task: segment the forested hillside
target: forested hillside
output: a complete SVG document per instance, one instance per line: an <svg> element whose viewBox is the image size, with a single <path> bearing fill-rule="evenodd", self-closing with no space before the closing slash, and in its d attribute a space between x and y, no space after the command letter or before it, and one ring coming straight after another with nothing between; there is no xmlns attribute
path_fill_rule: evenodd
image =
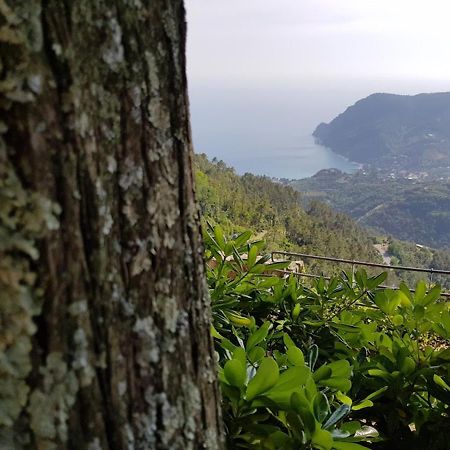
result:
<svg viewBox="0 0 450 450"><path fill-rule="evenodd" d="M446 270L450 269L450 251L419 246L413 243L391 239L388 249L388 252L391 257L391 264L398 265L418 267L423 267ZM446 290L450 289L450 276L433 274L431 281L437 283L446 288ZM430 279L424 275L426 274L414 273L403 274L405 280L409 285L413 285L420 279Z"/></svg>
<svg viewBox="0 0 450 450"><path fill-rule="evenodd" d="M450 247L450 183L442 181L427 181L397 177L393 178L382 172L374 170L366 171L360 171L352 175L346 174L334 169L321 171L311 178L293 181L288 183L303 194L305 198L324 201L328 203L334 208L352 217L362 225L374 228L381 234L388 234L398 239L409 241L433 247Z"/></svg>
<svg viewBox="0 0 450 450"><path fill-rule="evenodd" d="M372 240L368 234L351 219L343 214L334 211L324 203L312 201L304 208L300 207L300 194L291 187L274 182L266 177L247 174L239 177L232 168L226 166L222 161L210 162L204 154L195 156L197 196L204 219L220 224L228 234L250 228L257 237L265 239L270 250L280 249L346 258L379 261L379 256L374 249Z"/></svg>
<svg viewBox="0 0 450 450"><path fill-rule="evenodd" d="M432 170L450 165L450 93L434 93L411 96L387 94L374 94L357 102L328 124L321 123L314 132L314 136L324 145L354 161L371 164L376 167L415 170Z"/></svg>

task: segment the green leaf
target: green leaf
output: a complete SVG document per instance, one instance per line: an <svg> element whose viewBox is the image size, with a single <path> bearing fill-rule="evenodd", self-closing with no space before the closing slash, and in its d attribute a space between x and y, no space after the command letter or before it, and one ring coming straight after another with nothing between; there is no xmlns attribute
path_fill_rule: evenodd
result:
<svg viewBox="0 0 450 450"><path fill-rule="evenodd" d="M265 266L268 271L277 270L282 270L286 269L289 265L289 262L277 262L275 263L265 264ZM262 261L258 261L258 264L262 263Z"/></svg>
<svg viewBox="0 0 450 450"><path fill-rule="evenodd" d="M230 312L231 313L227 313L227 316L230 321L231 322L235 325L239 326L250 327L252 324L252 320L249 318Z"/></svg>
<svg viewBox="0 0 450 450"><path fill-rule="evenodd" d="M235 401L239 401L241 398L241 393L240 389L222 382L220 386L222 395L223 397L231 399Z"/></svg>
<svg viewBox="0 0 450 450"><path fill-rule="evenodd" d="M284 333L283 336L283 341L285 345L288 349L292 347L296 347L295 343L293 341L287 333Z"/></svg>
<svg viewBox="0 0 450 450"><path fill-rule="evenodd" d="M210 332L212 337L213 337L220 340L224 339L224 338L216 329L213 325L211 325Z"/></svg>
<svg viewBox="0 0 450 450"><path fill-rule="evenodd" d="M420 302L421 305L425 307L434 302L440 297L441 291L441 287L437 285L430 290Z"/></svg>
<svg viewBox="0 0 450 450"><path fill-rule="evenodd" d="M293 320L297 320L297 319L299 315L301 310L301 307L300 303L297 303L294 307L292 311L292 316Z"/></svg>
<svg viewBox="0 0 450 450"><path fill-rule="evenodd" d="M357 431L361 429L361 424L357 421L348 421L350 422L346 422L341 425L340 429L349 433L352 435L356 433Z"/></svg>
<svg viewBox="0 0 450 450"><path fill-rule="evenodd" d="M224 236L222 228L220 226L216 225L213 231L216 242L222 251L226 250L225 249L225 245L226 245Z"/></svg>
<svg viewBox="0 0 450 450"><path fill-rule="evenodd" d="M361 289L364 289L365 286L367 281L367 275L365 271L363 270L359 270L354 273L355 279L358 285Z"/></svg>
<svg viewBox="0 0 450 450"><path fill-rule="evenodd" d="M291 394L290 401L290 405L292 409L298 413L300 413L301 409L304 408L309 409L310 407L310 403L308 399L306 397L304 391L296 391ZM313 421L314 423L314 418Z"/></svg>
<svg viewBox="0 0 450 450"><path fill-rule="evenodd" d="M365 399L360 402L352 406L352 410L356 411L373 406L373 402L371 400Z"/></svg>
<svg viewBox="0 0 450 450"><path fill-rule="evenodd" d="M341 323L337 323L333 322L329 325L336 329L342 331L349 333L359 333L361 330L358 326Z"/></svg>
<svg viewBox="0 0 450 450"><path fill-rule="evenodd" d="M305 366L301 367L291 367L281 374L278 381L265 395L268 398L284 409L288 409L290 405L292 393L299 389L303 384L304 386L311 375L310 370Z"/></svg>
<svg viewBox="0 0 450 450"><path fill-rule="evenodd" d="M247 356L245 350L241 347L236 347L233 352L233 359L237 359L242 362L243 365L245 366L247 362Z"/></svg>
<svg viewBox="0 0 450 450"><path fill-rule="evenodd" d="M412 294L409 289L407 285L403 282L401 282L399 286L399 291L404 295L400 298L402 299L401 305L407 307L405 306L410 306L412 303Z"/></svg>
<svg viewBox="0 0 450 450"><path fill-rule="evenodd" d="M232 359L227 362L224 367L224 374L229 384L238 388L242 387L245 383L247 376L246 368L244 364L240 360L236 359Z"/></svg>
<svg viewBox="0 0 450 450"><path fill-rule="evenodd" d="M382 378L389 382L392 380L392 377L390 373L386 371L379 369L369 369L368 372L369 375L375 377Z"/></svg>
<svg viewBox="0 0 450 450"><path fill-rule="evenodd" d="M230 341L229 340L225 338L220 342L220 346L224 349L229 351L232 353L234 352L237 347Z"/></svg>
<svg viewBox="0 0 450 450"><path fill-rule="evenodd" d="M348 378L352 375L352 370L350 364L347 360L338 360L340 361L335 361L327 365L332 371L332 377L341 377Z"/></svg>
<svg viewBox="0 0 450 450"><path fill-rule="evenodd" d="M313 433L311 441L315 448L322 450L331 450L333 446L333 438L330 432L329 431L318 428Z"/></svg>
<svg viewBox="0 0 450 450"><path fill-rule="evenodd" d="M262 326L251 335L248 339L246 347L247 351L251 350L252 348L264 340L267 336L270 325L270 322L265 322Z"/></svg>
<svg viewBox="0 0 450 450"><path fill-rule="evenodd" d="M392 322L395 326L399 326L403 324L404 320L402 315L400 314L398 314L394 316L393 315Z"/></svg>
<svg viewBox="0 0 450 450"><path fill-rule="evenodd" d="M326 364L324 364L314 372L313 377L314 381L318 382L319 381L330 377L332 373L332 369Z"/></svg>
<svg viewBox="0 0 450 450"><path fill-rule="evenodd" d="M305 364L304 356L302 351L297 347L289 347L286 353L288 360L292 365L297 366L304 366Z"/></svg>
<svg viewBox="0 0 450 450"><path fill-rule="evenodd" d="M399 299L400 299L400 305L403 307L408 307L412 304L410 299L410 295L406 295L404 291L405 290L400 289L396 291ZM406 288L409 294L410 294L408 288Z"/></svg>
<svg viewBox="0 0 450 450"><path fill-rule="evenodd" d="M270 441L269 442L274 445L274 448L280 449L284 448L288 448L289 444L291 440L289 436L281 431L279 431L279 430L269 435L271 436L269 436Z"/></svg>
<svg viewBox="0 0 450 450"><path fill-rule="evenodd" d="M287 365L287 355L277 350L274 350L272 354L278 365L280 367Z"/></svg>
<svg viewBox="0 0 450 450"><path fill-rule="evenodd" d="M433 381L439 386L448 391L450 391L450 387L439 375L435 374L433 376Z"/></svg>
<svg viewBox="0 0 450 450"><path fill-rule="evenodd" d="M249 250L248 255L247 264L248 270L252 268L255 265L257 256L258 254L258 248L256 245L252 245Z"/></svg>
<svg viewBox="0 0 450 450"><path fill-rule="evenodd" d="M259 361L264 357L266 352L265 351L264 349L258 346L256 346L250 350L248 354L248 358L250 362L255 363Z"/></svg>
<svg viewBox="0 0 450 450"><path fill-rule="evenodd" d="M367 396L364 400L370 400L374 399L383 393L388 390L388 386L385 386L381 388Z"/></svg>
<svg viewBox="0 0 450 450"><path fill-rule="evenodd" d="M224 252L225 256L227 257L233 254L235 248L233 244L234 243L229 242L227 243L225 243Z"/></svg>
<svg viewBox="0 0 450 450"><path fill-rule="evenodd" d="M313 433L316 427L316 421L310 409L309 405L305 406L302 406L295 409L298 413L302 421L305 428L309 433ZM296 393L292 394L295 395Z"/></svg>
<svg viewBox="0 0 450 450"><path fill-rule="evenodd" d="M318 391L316 384L312 377L309 377L306 382L305 387L305 394L311 403L312 402L315 396Z"/></svg>
<svg viewBox="0 0 450 450"><path fill-rule="evenodd" d="M410 357L405 357L401 363L400 368L401 373L405 375L409 375L413 373L414 372L416 368L416 364L414 360Z"/></svg>
<svg viewBox="0 0 450 450"><path fill-rule="evenodd" d="M321 392L319 392L315 397L313 403L313 409L315 417L320 424L325 418L326 418L329 413L330 409L330 407L327 396Z"/></svg>
<svg viewBox="0 0 450 450"><path fill-rule="evenodd" d="M262 394L270 389L277 383L279 376L279 369L277 364L273 358L266 357L262 361L254 377L249 381L247 389L246 398L250 401L257 396Z"/></svg>
<svg viewBox="0 0 450 450"><path fill-rule="evenodd" d="M251 231L245 231L239 235L234 241L234 243L235 247L239 249L239 248L247 242L250 238L252 234Z"/></svg>
<svg viewBox="0 0 450 450"><path fill-rule="evenodd" d="M366 285L369 290L373 290L383 283L386 279L388 275L388 273L387 272L383 272L378 275L379 276L372 277L368 279Z"/></svg>
<svg viewBox="0 0 450 450"><path fill-rule="evenodd" d="M420 304L416 304L414 307L414 317L419 320L423 318L425 315L425 307Z"/></svg>
<svg viewBox="0 0 450 450"><path fill-rule="evenodd" d="M342 392L348 392L351 388L351 382L348 378L332 377L334 378L330 378L322 380L317 384L325 386L335 389L339 390Z"/></svg>
<svg viewBox="0 0 450 450"><path fill-rule="evenodd" d="M287 369L280 375L276 385L272 388L271 393L277 391L288 391L305 384L310 377L311 373L308 367L304 366L302 367L292 367Z"/></svg>
<svg viewBox="0 0 450 450"><path fill-rule="evenodd" d="M442 350L437 353L436 357L443 360L447 362L450 362L450 348L447 348Z"/></svg>
<svg viewBox="0 0 450 450"><path fill-rule="evenodd" d="M350 398L339 391L335 393L336 397L341 403L351 406L353 402L351 398Z"/></svg>
<svg viewBox="0 0 450 450"><path fill-rule="evenodd" d="M424 280L419 280L416 285L414 295L414 300L416 304L420 304L426 294L426 284Z"/></svg>
<svg viewBox="0 0 450 450"><path fill-rule="evenodd" d="M338 422L348 415L351 410L350 406L346 404L343 404L338 407L327 420L323 426L326 430L327 429L333 426Z"/></svg>
<svg viewBox="0 0 450 450"><path fill-rule="evenodd" d="M376 293L374 300L375 303L385 314L392 315L396 308L400 305L401 301L400 296L394 291L382 291Z"/></svg>

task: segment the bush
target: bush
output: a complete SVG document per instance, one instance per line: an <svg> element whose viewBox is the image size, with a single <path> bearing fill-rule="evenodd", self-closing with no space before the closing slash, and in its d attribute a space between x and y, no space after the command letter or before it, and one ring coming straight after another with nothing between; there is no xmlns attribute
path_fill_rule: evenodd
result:
<svg viewBox="0 0 450 450"><path fill-rule="evenodd" d="M440 300L440 288L436 286L428 290L424 282L419 282L412 294L404 284L397 291L378 288L386 278L385 273L370 277L363 271L342 274L328 281L317 279L308 286L293 275L282 279L276 271L287 267L284 263L269 264L269 256L260 254L263 242L250 242L250 233L246 231L233 239L227 239L219 227L209 229L205 236L208 281L211 294L214 322L212 329L219 362L219 377L223 400L223 410L230 448L275 449L310 449L333 450L427 448L436 450L447 449L450 430L449 408L450 402L450 316L448 304Z"/></svg>

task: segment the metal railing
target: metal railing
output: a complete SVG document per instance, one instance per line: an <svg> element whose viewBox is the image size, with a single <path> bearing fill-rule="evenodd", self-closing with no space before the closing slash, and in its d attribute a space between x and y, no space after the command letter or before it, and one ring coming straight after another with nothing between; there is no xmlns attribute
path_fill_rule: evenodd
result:
<svg viewBox="0 0 450 450"><path fill-rule="evenodd" d="M446 270L429 268L423 268L393 265L363 261L346 259L300 253L281 251L271 251L271 258L273 262L275 260L274 255L278 255L286 257L295 257L305 259L310 259L326 261L349 264L352 266L352 272L354 272L356 266L374 267L398 271L417 272L430 274L432 279L434 274L439 275L445 275L450 276L450 270ZM293 274L301 277L318 278L322 277L329 280L330 277L301 272L279 271L288 274ZM391 286L381 285L380 288L391 289L399 289L395 286ZM441 296L450 298L450 292L441 292ZM410 289L411 292L414 292L414 289Z"/></svg>

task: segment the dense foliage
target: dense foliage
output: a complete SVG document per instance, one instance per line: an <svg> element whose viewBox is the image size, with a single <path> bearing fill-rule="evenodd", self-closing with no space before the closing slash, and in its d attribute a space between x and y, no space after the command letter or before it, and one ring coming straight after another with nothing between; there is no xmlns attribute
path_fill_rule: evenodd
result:
<svg viewBox="0 0 450 450"><path fill-rule="evenodd" d="M273 181L269 178L250 174L238 175L221 161L210 162L205 155L196 155L195 161L197 197L200 205L203 218L212 224L219 223L227 234L249 229L265 241L269 250L287 250L352 259L362 259L372 261L380 261L380 257L374 249L369 235L352 220L343 214L337 213L323 203L311 201L305 209L300 206L300 195L292 188ZM323 263L318 267L328 273L334 267Z"/></svg>
<svg viewBox="0 0 450 450"><path fill-rule="evenodd" d="M388 251L391 256L391 261L393 265L398 265L448 270L450 267L450 251L432 249L427 247L419 246L412 243L391 239L389 243ZM427 276L428 280L438 283L447 290L450 290L450 276L444 275L433 274ZM415 284L419 279L424 278L427 274L412 272L408 273L402 272L401 277L410 284Z"/></svg>
<svg viewBox="0 0 450 450"><path fill-rule="evenodd" d="M412 294L403 284L398 291L379 289L387 275L383 273L369 278L365 272L345 273L328 281L321 278L306 286L292 275L281 279L277 270L284 268L284 263L269 264L269 256L260 255L264 243L250 241L250 231L228 239L220 227L210 227L205 235L207 274L212 302L214 325L212 329L220 368L219 375L223 399L223 409L230 448L347 450L376 449L415 449L446 450L450 436L450 321L449 304L440 300L440 287L427 288L424 282L419 282Z"/></svg>
<svg viewBox="0 0 450 450"><path fill-rule="evenodd" d="M443 247L450 248L450 183L440 180L429 181L412 179L405 177L392 178L389 173L372 170L359 171L353 175L345 174L336 169L321 171L313 177L289 182L290 185L302 193L303 198L325 201L338 210L354 218L362 225L373 228L380 234L387 234L399 239L438 248Z"/></svg>

